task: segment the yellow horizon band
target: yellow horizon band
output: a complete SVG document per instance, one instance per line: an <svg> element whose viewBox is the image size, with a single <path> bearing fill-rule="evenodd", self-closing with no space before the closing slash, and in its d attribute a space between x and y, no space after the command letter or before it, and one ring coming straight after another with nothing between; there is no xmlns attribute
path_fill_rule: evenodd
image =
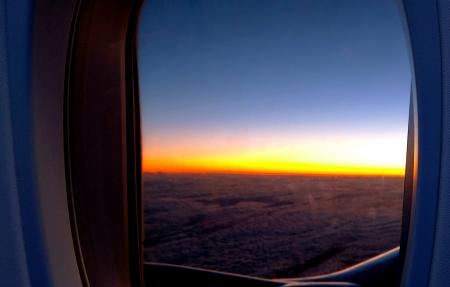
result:
<svg viewBox="0 0 450 287"><path fill-rule="evenodd" d="M146 159L143 162L143 172L187 173L228 173L251 174L276 174L309 175L380 175L403 176L405 172L405 167L358 166L332 165L321 164L301 163L258 162L234 163L212 162L208 163L202 162L181 161L177 162Z"/></svg>

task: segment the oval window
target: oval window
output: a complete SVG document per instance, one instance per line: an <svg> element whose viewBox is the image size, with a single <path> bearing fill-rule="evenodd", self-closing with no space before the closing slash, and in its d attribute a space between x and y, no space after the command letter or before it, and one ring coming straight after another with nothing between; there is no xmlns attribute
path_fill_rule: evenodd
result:
<svg viewBox="0 0 450 287"><path fill-rule="evenodd" d="M200 0L196 1L149 1L144 7L141 17L139 55L143 149L145 228L145 260L175 264L270 278L307 276L337 271L399 245L411 77L406 45L398 8L394 0L372 1L293 0L223 1Z"/></svg>

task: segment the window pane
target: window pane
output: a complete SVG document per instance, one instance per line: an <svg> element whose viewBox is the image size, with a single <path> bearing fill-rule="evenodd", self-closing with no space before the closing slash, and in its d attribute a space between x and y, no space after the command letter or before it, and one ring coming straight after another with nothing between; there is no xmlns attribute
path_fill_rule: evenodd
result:
<svg viewBox="0 0 450 287"><path fill-rule="evenodd" d="M271 278L313 275L339 270L399 245L411 75L401 20L394 0L371 1L297 0L219 1L213 0L181 1L147 1L141 16L139 58L142 120L145 217L145 259L149 261L184 265Z"/></svg>

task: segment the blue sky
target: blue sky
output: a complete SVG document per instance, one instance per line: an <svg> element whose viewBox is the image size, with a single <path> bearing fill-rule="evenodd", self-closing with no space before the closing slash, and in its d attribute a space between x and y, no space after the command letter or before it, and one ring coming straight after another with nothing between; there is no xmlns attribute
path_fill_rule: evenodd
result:
<svg viewBox="0 0 450 287"><path fill-rule="evenodd" d="M150 157L153 149L157 153L161 146L178 143L182 154L183 141L194 143L190 138L195 137L203 140L211 136L217 140L227 141L238 136L252 136L261 138L282 137L291 134L308 137L325 134L353 136L395 137L406 147L406 137L411 75L404 33L396 2L392 0L369 1L353 0L257 0L181 1L147 1L142 11L139 35L139 60L144 156Z"/></svg>

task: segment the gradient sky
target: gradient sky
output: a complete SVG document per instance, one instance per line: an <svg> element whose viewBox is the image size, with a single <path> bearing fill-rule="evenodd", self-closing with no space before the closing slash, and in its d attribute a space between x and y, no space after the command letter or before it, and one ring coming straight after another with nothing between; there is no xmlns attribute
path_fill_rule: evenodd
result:
<svg viewBox="0 0 450 287"><path fill-rule="evenodd" d="M359 0L220 0L181 0L177 1L147 1L142 12L139 36L139 56L144 170L168 172L244 172L299 173L402 174L405 162L407 125L411 76L404 34L397 6L394 0L363 1Z"/></svg>

